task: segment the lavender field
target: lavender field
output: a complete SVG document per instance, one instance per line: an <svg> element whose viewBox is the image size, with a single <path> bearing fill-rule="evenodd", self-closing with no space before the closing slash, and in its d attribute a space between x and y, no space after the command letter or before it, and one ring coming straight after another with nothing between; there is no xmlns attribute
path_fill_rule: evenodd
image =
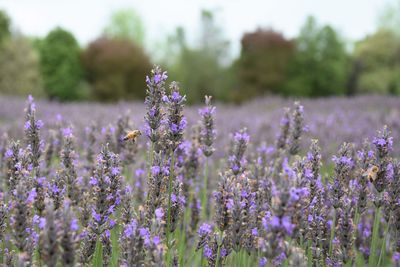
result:
<svg viewBox="0 0 400 267"><path fill-rule="evenodd" d="M217 98L205 97L204 106L185 106L186 99L176 82L170 83L165 72L156 67L146 79L147 95L143 103L121 102L117 104L79 103L60 103L0 96L0 105L0 258L4 266L368 266L400 266L400 128L400 99L395 97L361 96L353 98L287 99L274 97L259 99L238 106L220 103ZM139 129L142 134L134 138L124 138L128 131Z"/></svg>

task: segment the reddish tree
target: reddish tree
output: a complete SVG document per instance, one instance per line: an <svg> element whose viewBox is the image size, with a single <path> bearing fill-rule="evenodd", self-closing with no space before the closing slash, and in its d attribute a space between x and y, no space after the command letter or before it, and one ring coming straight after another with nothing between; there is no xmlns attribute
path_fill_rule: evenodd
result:
<svg viewBox="0 0 400 267"><path fill-rule="evenodd" d="M142 48L127 40L106 38L102 37L89 44L89 45L82 55L82 59L88 81L91 85L94 98L105 101L109 101L121 99L144 98L146 90L146 87L144 78L151 68L150 60Z"/></svg>
<svg viewBox="0 0 400 267"><path fill-rule="evenodd" d="M293 57L295 47L293 41L287 39L281 34L270 29L266 30L258 28L255 32L247 33L242 37L241 44L242 45L240 58L237 63L238 76L240 80L240 89L236 92L241 99L247 96L251 97L257 95L267 93L279 93L282 86L286 78L287 67L290 59Z"/></svg>

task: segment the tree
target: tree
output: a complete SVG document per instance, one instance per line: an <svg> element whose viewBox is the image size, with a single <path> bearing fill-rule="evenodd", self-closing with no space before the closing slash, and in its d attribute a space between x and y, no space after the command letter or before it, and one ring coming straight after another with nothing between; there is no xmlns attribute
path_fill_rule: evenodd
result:
<svg viewBox="0 0 400 267"><path fill-rule="evenodd" d="M43 77L44 87L47 94L50 99L67 100L72 100L79 99L82 95L82 93L80 85L83 74L79 56L80 54L80 48L75 38L70 32L58 27L50 32L39 44L39 49L41 57L41 70Z"/></svg>
<svg viewBox="0 0 400 267"><path fill-rule="evenodd" d="M4 42L3 48L0 54L0 92L3 94L9 94L25 96L31 94L35 96L41 96L45 94L42 89L40 72L39 67L39 56L36 50L34 50L29 40L23 36L17 35L15 37L8 39Z"/></svg>
<svg viewBox="0 0 400 267"><path fill-rule="evenodd" d="M106 101L111 101L121 99L131 99L136 98L143 99L145 95L146 89L145 81L144 77L148 74L151 68L151 64L149 59L142 48L127 40L117 39L111 39L106 37L102 37L90 43L82 55L82 59L86 72L86 77L92 88L92 93L95 99Z"/></svg>
<svg viewBox="0 0 400 267"><path fill-rule="evenodd" d="M189 102L201 102L205 94L217 96L220 100L226 94L227 82L226 76L228 69L223 66L227 61L229 42L223 38L222 29L215 21L214 14L210 11L202 11L201 18L201 26L200 37L195 47L190 47L186 39L184 28L178 28L175 35L169 37L170 42L168 51L175 51L177 61L169 61L170 65L172 79L180 80L181 86L187 95Z"/></svg>
<svg viewBox="0 0 400 267"><path fill-rule="evenodd" d="M0 10L0 45L8 38L11 36L10 23L10 19L4 10Z"/></svg>
<svg viewBox="0 0 400 267"><path fill-rule="evenodd" d="M383 29L392 32L398 36L400 36L400 1L398 0L394 1L386 6L379 15L378 26L378 30L382 30Z"/></svg>
<svg viewBox="0 0 400 267"><path fill-rule="evenodd" d="M145 31L143 23L140 17L136 11L132 9L122 9L113 13L110 19L109 24L105 27L104 32L105 36L111 38L115 38L126 39L131 41L138 45L143 46L145 38Z"/></svg>
<svg viewBox="0 0 400 267"><path fill-rule="evenodd" d="M267 93L280 93L283 85L287 78L287 69L289 61L292 59L294 52L294 45L293 41L288 40L281 34L270 29L268 30L259 29L253 32L244 34L241 41L241 52L240 57L237 63L237 71L240 82L239 87L236 91L236 100L244 100L248 98Z"/></svg>
<svg viewBox="0 0 400 267"><path fill-rule="evenodd" d="M355 47L354 56L356 60L360 61L361 67L361 71L357 88L360 92L389 93L400 93L400 40L393 31L385 29L381 29L357 43Z"/></svg>
<svg viewBox="0 0 400 267"><path fill-rule="evenodd" d="M313 17L309 17L300 32L299 36L296 40L296 48L295 56L289 67L289 77L285 87L285 93L289 95L320 96L326 96L340 94L345 92L348 64L348 57L345 50L344 44L340 39L335 30L329 26L320 27Z"/></svg>

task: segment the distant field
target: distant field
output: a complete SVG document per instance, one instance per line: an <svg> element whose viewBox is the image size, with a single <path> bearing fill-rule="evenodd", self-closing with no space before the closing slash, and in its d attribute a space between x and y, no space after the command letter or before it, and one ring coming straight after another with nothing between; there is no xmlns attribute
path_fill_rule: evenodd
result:
<svg viewBox="0 0 400 267"><path fill-rule="evenodd" d="M366 96L347 98L306 99L300 100L305 109L305 123L307 130L304 139L303 149L307 147L310 138L319 139L324 155L331 154L336 151L341 142L352 142L359 144L366 138L370 138L375 135L377 131L387 124L395 138L400 137L400 98L396 97ZM237 106L218 103L218 99L215 99L217 109L216 114L217 146L223 147L227 142L227 135L234 132L243 127L247 127L253 144L265 143L272 146L279 129L279 124L284 112L284 108L293 106L293 99L273 98L260 99ZM52 128L55 124L57 115L61 114L65 122L73 125L77 134L83 134L85 128L94 122L101 132L102 128L114 125L119 117L127 114L136 128L143 130L145 109L144 105L140 102L108 104L94 103L57 103L37 100L38 115L45 123L45 128ZM0 96L0 131L9 131L13 136L20 137L22 133L20 129L23 123L25 99ZM185 108L184 112L187 117L190 127L200 119L198 112L199 106L190 106ZM400 149L396 149L396 154L400 154Z"/></svg>

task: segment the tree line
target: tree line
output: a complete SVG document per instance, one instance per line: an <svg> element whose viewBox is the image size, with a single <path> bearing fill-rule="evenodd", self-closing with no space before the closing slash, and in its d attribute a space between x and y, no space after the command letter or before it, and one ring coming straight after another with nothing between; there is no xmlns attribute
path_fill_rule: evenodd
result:
<svg viewBox="0 0 400 267"><path fill-rule="evenodd" d="M376 31L362 39L355 42L346 42L336 29L328 25L321 25L313 16L309 16L301 28L297 37L289 39L279 32L271 28L259 28L242 36L239 56L231 61L229 57L230 42L224 37L223 29L218 24L214 12L202 11L199 32L194 45L189 41L185 29L180 26L162 41L151 45L147 44L144 26L139 16L132 10L121 10L114 13L101 35L84 47L80 46L72 33L65 29L58 27L49 32L44 38L28 37L12 30L10 18L4 11L0 11L0 93L22 95L30 94L60 101L88 100L109 101L136 99L143 99L146 89L144 77L155 63L168 69L170 77L178 81L190 101L201 101L203 95L211 94L223 101L239 102L259 96L270 95L317 97L337 95L350 95L366 93L400 94L400 37L396 6L392 6L383 12Z"/></svg>

